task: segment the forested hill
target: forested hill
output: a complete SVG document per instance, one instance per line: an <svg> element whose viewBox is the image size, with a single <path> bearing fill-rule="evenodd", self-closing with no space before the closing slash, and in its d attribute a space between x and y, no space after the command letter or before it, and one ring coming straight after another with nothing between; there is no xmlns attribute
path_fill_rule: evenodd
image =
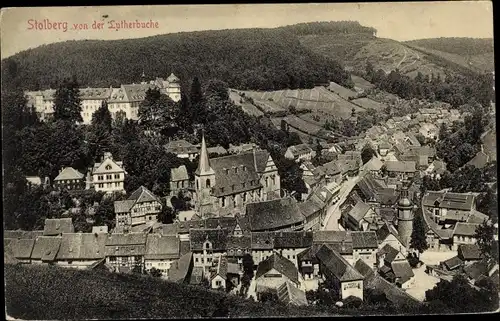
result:
<svg viewBox="0 0 500 321"><path fill-rule="evenodd" d="M489 38L466 38L454 37L446 38L440 37L442 38L434 38L406 41L405 43L421 47L459 55L477 55L487 53L494 53L493 39Z"/></svg>
<svg viewBox="0 0 500 321"><path fill-rule="evenodd" d="M288 31L300 36L312 35L327 34L362 34L371 36L375 35L377 31L375 28L363 26L356 21L331 21L329 22L314 22L302 23L276 28Z"/></svg>
<svg viewBox="0 0 500 321"><path fill-rule="evenodd" d="M216 78L226 81L231 88L245 89L268 90L287 88L307 88L319 83L325 83L331 80L346 86L350 86L350 77L337 61L312 52L301 45L296 35L284 28L274 29L241 29L212 31L186 32L136 39L106 41L95 40L70 41L42 46L19 53L2 61L2 75L4 86L35 90L47 88L54 88L61 79L75 75L82 86L96 86L101 87L118 86L122 83L138 83L143 70L148 79L168 76L172 71L184 81L197 76L202 80Z"/></svg>

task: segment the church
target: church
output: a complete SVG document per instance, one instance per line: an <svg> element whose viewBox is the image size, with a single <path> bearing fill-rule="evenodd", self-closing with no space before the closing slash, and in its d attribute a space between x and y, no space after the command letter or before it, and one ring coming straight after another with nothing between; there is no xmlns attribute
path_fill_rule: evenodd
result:
<svg viewBox="0 0 500 321"><path fill-rule="evenodd" d="M280 177L276 166L270 154L265 150L252 150L233 155L209 159L204 136L203 135L198 167L195 173L195 182L193 198L195 202L195 209L199 214L203 218L217 214L214 216L232 216L238 213L244 213L246 204L250 203L280 198Z"/></svg>

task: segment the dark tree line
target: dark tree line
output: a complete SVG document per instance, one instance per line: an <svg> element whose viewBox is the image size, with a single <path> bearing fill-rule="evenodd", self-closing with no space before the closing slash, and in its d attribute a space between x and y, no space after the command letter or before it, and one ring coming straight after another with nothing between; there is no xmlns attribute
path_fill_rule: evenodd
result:
<svg viewBox="0 0 500 321"><path fill-rule="evenodd" d="M423 75L419 72L415 78L411 78L402 74L398 70L394 70L387 74L380 68L377 72L371 63L367 63L365 74L367 79L381 89L405 99L410 99L414 98L445 102L456 108L472 101L477 102L486 108L489 108L491 100L494 99L493 82L493 78L491 74L486 74L478 75L474 74L447 76L443 80L439 74L436 76Z"/></svg>
<svg viewBox="0 0 500 321"><path fill-rule="evenodd" d="M171 34L138 39L117 40L112 42L102 41L71 41L44 46L24 51L6 59L2 64L2 76L10 81L4 84L12 89L19 85L22 89L37 90L55 88L61 79L77 74L82 85L93 87L107 87L140 82L143 70L148 79L165 78L172 72L184 80L192 79L192 75L197 75L204 82L214 78L223 80L235 89L274 90L288 88L311 88L315 85L334 81L343 85L351 84L349 75L338 62L314 53L301 45L296 35L288 30L276 29L239 29L235 30L203 31ZM56 56L71 57L67 59L52 59Z"/></svg>

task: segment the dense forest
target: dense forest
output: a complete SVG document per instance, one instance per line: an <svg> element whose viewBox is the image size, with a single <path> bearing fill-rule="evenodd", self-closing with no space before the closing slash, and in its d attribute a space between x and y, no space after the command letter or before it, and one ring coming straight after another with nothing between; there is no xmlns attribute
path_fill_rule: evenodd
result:
<svg viewBox="0 0 500 321"><path fill-rule="evenodd" d="M405 43L425 48L464 56L471 55L477 55L494 52L493 39L489 38L468 38L450 37L448 38L435 38L406 41Z"/></svg>
<svg viewBox="0 0 500 321"><path fill-rule="evenodd" d="M366 34L371 36L375 35L377 31L375 28L363 26L356 21L332 21L328 22L314 22L302 23L276 28L288 31L300 36L315 34L314 35L326 34L324 33L333 34Z"/></svg>
<svg viewBox="0 0 500 321"><path fill-rule="evenodd" d="M223 80L232 88L262 90L276 90L286 88L311 88L315 85L334 81L346 86L352 86L350 76L339 63L323 56L313 53L301 45L296 35L286 29L238 29L230 30L187 32L163 35L137 39L105 41L95 40L69 41L46 45L19 53L2 61L2 75L4 88L18 88L36 90L56 87L61 80L76 74L82 86L102 87L117 86L126 83L138 83L143 70L148 79L159 77L166 77L172 72L188 83L196 75L203 81L215 78Z"/></svg>
<svg viewBox="0 0 500 321"><path fill-rule="evenodd" d="M475 102L479 103L484 107L489 107L491 102L495 98L493 89L494 83L493 78L491 74L483 74L479 75L471 73L464 75L447 76L444 80L439 76L423 76L420 72L414 79L401 74L398 70L394 70L387 74L382 70L375 71L372 64L368 63L365 72L366 79L374 84L379 88L390 93L395 94L404 99L413 99L411 98L425 99L429 101L440 101L448 103L456 108L470 102Z"/></svg>

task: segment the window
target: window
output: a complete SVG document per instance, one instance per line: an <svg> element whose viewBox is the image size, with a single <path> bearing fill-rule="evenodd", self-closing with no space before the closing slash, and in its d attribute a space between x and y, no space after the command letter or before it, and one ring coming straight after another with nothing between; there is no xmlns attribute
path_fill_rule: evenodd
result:
<svg viewBox="0 0 500 321"><path fill-rule="evenodd" d="M206 186L208 189L211 185L210 179L207 179L206 182Z"/></svg>
<svg viewBox="0 0 500 321"><path fill-rule="evenodd" d="M99 175L98 178L99 181L103 180L104 176L103 175Z"/></svg>
<svg viewBox="0 0 500 321"><path fill-rule="evenodd" d="M195 262L198 263L199 262L199 258L195 258Z"/></svg>
<svg viewBox="0 0 500 321"><path fill-rule="evenodd" d="M235 187L234 183L231 187L232 189L233 192L235 188Z"/></svg>
<svg viewBox="0 0 500 321"><path fill-rule="evenodd" d="M245 188L246 183L244 181L242 184L242 188Z"/></svg>
<svg viewBox="0 0 500 321"><path fill-rule="evenodd" d="M205 249L210 249L210 243L206 243L205 245Z"/></svg>
<svg viewBox="0 0 500 321"><path fill-rule="evenodd" d="M265 186L268 187L269 186L268 177L266 177L265 180Z"/></svg>
<svg viewBox="0 0 500 321"><path fill-rule="evenodd" d="M226 201L225 197L222 197L221 200L222 207L225 207L226 205Z"/></svg>
<svg viewBox="0 0 500 321"><path fill-rule="evenodd" d="M106 178L107 180L111 180L112 179L112 175L106 175Z"/></svg>
<svg viewBox="0 0 500 321"><path fill-rule="evenodd" d="M238 168L236 166L234 169L234 173L237 173L238 171L237 172Z"/></svg>
<svg viewBox="0 0 500 321"><path fill-rule="evenodd" d="M112 166L108 164L105 168L107 170L111 170L112 167L110 167Z"/></svg>
<svg viewBox="0 0 500 321"><path fill-rule="evenodd" d="M109 257L109 261L112 262L116 262L116 257Z"/></svg>
<svg viewBox="0 0 500 321"><path fill-rule="evenodd" d="M220 190L221 193L224 193L224 187L221 187Z"/></svg>
<svg viewBox="0 0 500 321"><path fill-rule="evenodd" d="M114 174L114 178L116 179L120 179L120 174Z"/></svg>
<svg viewBox="0 0 500 321"><path fill-rule="evenodd" d="M221 286L221 281L216 281L216 286Z"/></svg>
<svg viewBox="0 0 500 321"><path fill-rule="evenodd" d="M201 258L201 263L204 263L204 258Z"/></svg>

